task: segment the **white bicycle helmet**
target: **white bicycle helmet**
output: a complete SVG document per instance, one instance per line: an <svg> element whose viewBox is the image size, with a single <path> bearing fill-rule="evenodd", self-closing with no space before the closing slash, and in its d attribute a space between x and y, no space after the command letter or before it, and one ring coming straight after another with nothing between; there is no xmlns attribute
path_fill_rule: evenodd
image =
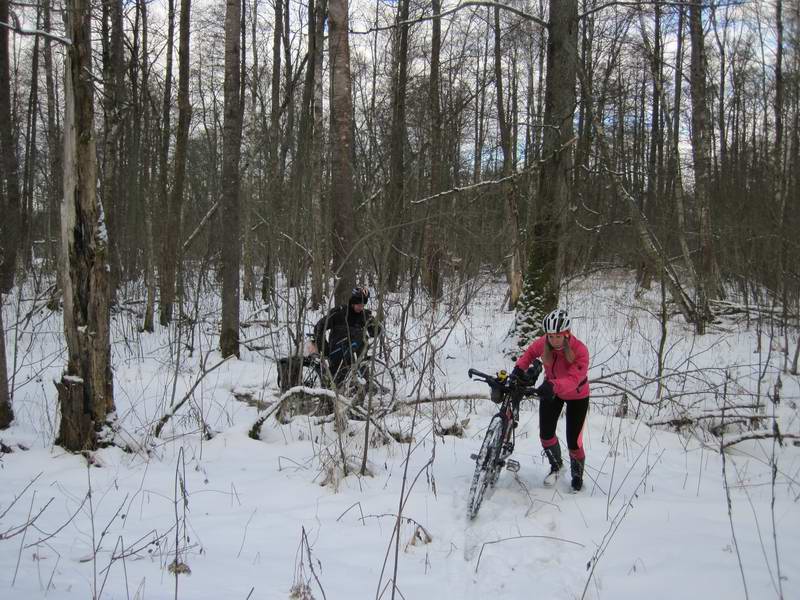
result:
<svg viewBox="0 0 800 600"><path fill-rule="evenodd" d="M545 334L551 334L560 333L569 330L571 325L571 320L567 312L562 309L556 309L543 318L542 324L542 328Z"/></svg>

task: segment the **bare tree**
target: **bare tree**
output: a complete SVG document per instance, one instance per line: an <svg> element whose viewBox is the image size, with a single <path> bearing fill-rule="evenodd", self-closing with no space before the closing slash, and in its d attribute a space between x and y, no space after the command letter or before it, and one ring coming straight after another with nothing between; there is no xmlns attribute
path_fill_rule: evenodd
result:
<svg viewBox="0 0 800 600"><path fill-rule="evenodd" d="M168 164L171 130L172 87L175 20L175 0L168 0L166 58L161 120L161 133L158 164L159 184L158 192L161 206L168 207L170 203L168 176ZM161 290L161 302L174 298L174 279L171 283L164 281L165 277L169 278L169 266L165 264L162 248L158 273ZM155 208L151 206L151 216L153 220L150 225L153 236L153 250L170 234L165 224L165 219L157 219ZM159 311L159 320L162 325L166 325L170 322L167 317L171 317L172 306L169 304L169 312L165 312L163 303ZM155 268L156 257L153 253L151 267Z"/></svg>
<svg viewBox="0 0 800 600"><path fill-rule="evenodd" d="M223 133L222 194L222 227L232 239L222 245L222 316L220 342L220 349L223 357L234 355L239 356L239 308L240 294L239 275L241 259L240 220L240 201L239 196L240 182L239 163L241 151L242 118L240 102L240 56L241 0L226 0L225 35L225 72L224 93L225 97Z"/></svg>
<svg viewBox="0 0 800 600"><path fill-rule="evenodd" d="M120 280L122 267L122 255L120 245L122 228L120 220L126 208L127 198L127 186L121 185L125 148L126 93L123 48L124 37L123 26L123 9L121 0L104 0L102 4L102 36L103 90L102 103L104 118L104 128L101 143L103 147L101 176L102 180L100 200L103 204L105 217L109 232L109 259L111 270L110 284L112 297L116 295L115 291Z"/></svg>
<svg viewBox="0 0 800 600"><path fill-rule="evenodd" d="M545 100L543 123L543 146L538 195L536 199L537 217L533 230L532 250L529 259L528 275L539 299L539 311L544 312L556 304L562 272L560 268L563 221L568 206L571 182L573 126L576 98L578 19L577 0L550 0L549 9L550 26L547 47L547 56Z"/></svg>
<svg viewBox="0 0 800 600"><path fill-rule="evenodd" d="M5 333L2 309L2 294L0 294L0 430L7 428L13 420L14 416L8 384L5 343Z"/></svg>
<svg viewBox="0 0 800 600"><path fill-rule="evenodd" d="M57 386L62 416L57 443L72 451L92 449L104 441L96 435L106 424L107 416L114 411L113 382L110 361L109 309L110 295L108 244L103 210L97 196L97 172L94 129L94 111L90 6L87 0L68 0L66 14L67 32L71 40L66 53L64 140L64 195L62 207L62 256L61 279L64 301L64 327L68 356L66 368Z"/></svg>
<svg viewBox="0 0 800 600"><path fill-rule="evenodd" d="M690 86L691 90L692 148L694 175L694 199L699 218L700 257L696 287L697 294L696 331L701 334L705 332L706 323L710 319L709 296L717 287L714 283L716 269L713 251L711 225L709 182L710 174L710 138L708 128L709 119L706 80L706 63L704 34L702 20L702 3L692 1L689 5L689 23L691 46Z"/></svg>
<svg viewBox="0 0 800 600"><path fill-rule="evenodd" d="M389 178L386 194L384 224L388 229L385 239L386 243L384 262L386 266L385 283L388 289L393 290L397 289L400 272L401 252L398 246L401 240L400 229L404 213L405 195L405 179L406 97L408 77L408 28L409 0L400 0L397 6L396 23L397 23L395 55L395 62L393 66L392 95L392 116L389 145Z"/></svg>
<svg viewBox="0 0 800 600"><path fill-rule="evenodd" d="M58 245L58 222L63 170L61 164L61 141L57 121L58 108L56 104L56 80L54 76L52 42L49 37L45 37L43 51L47 105L47 142L49 175L47 183L47 194L45 228L45 236L47 251L47 255L51 265L55 264ZM51 15L49 2L43 2L43 25L46 32L51 30Z"/></svg>
<svg viewBox="0 0 800 600"><path fill-rule="evenodd" d="M189 95L190 24L191 0L181 0L179 30L178 117L174 162L175 174L171 191L168 196L168 203L166 207L166 224L165 233L162 238L160 270L160 323L165 325L171 322L175 297L176 272L179 257L178 248L181 235L181 208L185 182L186 160L191 114Z"/></svg>
<svg viewBox="0 0 800 600"><path fill-rule="evenodd" d="M21 204L17 152L17 146L13 133L13 114L11 105L9 29L5 27L0 27L0 142L4 149L0 158L0 181L4 186L0 185L0 209L3 215L0 226L0 293L8 293L13 286L20 234L20 218ZM0 22L9 23L9 0L0 0ZM5 195L1 189L5 188Z"/></svg>
<svg viewBox="0 0 800 600"><path fill-rule="evenodd" d="M522 243L520 237L520 223L518 201L516 195L516 187L509 184L504 184L501 193L505 196L510 230L510 251L511 259L507 269L507 277L510 288L508 308L513 310L521 296L523 279L522 275L523 265ZM506 178L513 172L513 154L510 116L506 114L503 82L501 34L500 21L500 6L494 5L494 66L497 108L503 158L502 177ZM574 95L574 73L573 75L573 99ZM571 109L574 113L574 100Z"/></svg>
<svg viewBox="0 0 800 600"><path fill-rule="evenodd" d="M337 278L335 296L337 303L346 304L355 278L355 265L352 252L355 241L353 198L353 106L351 84L350 50L348 30L349 18L349 0L329 0L329 47L332 83L331 88L331 197L333 221L332 243L334 272Z"/></svg>
<svg viewBox="0 0 800 600"><path fill-rule="evenodd" d="M434 17L432 22L431 59L428 94L430 117L430 151L431 157L429 194L435 195L443 189L442 117L440 91L441 20L438 16L441 11L441 0L432 0L432 9ZM430 202L426 207L426 215L423 231L423 256L422 281L430 296L436 301L440 298L442 291L441 262L443 244L441 238L440 219L431 215Z"/></svg>
<svg viewBox="0 0 800 600"><path fill-rule="evenodd" d="M10 103L9 42L9 29L0 26L0 142L4 148L0 162L0 209L5 217L0 222L0 428L7 428L13 419L13 412L8 388L4 329L2 317L3 295L11 290L13 285L18 243L20 198L17 168L16 146L12 132L12 119ZM9 23L9 0L0 0L0 22Z"/></svg>

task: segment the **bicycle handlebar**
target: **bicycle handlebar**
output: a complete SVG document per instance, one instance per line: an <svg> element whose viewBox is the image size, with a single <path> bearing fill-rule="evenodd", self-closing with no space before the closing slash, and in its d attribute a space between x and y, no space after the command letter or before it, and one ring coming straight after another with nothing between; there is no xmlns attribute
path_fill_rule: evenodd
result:
<svg viewBox="0 0 800 600"><path fill-rule="evenodd" d="M523 396L537 396L538 392L533 385L525 385L519 382L513 382L508 379L500 380L498 377L486 374L471 367L468 371L468 375L471 379L475 377L483 381L493 388L502 388L508 391L515 391Z"/></svg>

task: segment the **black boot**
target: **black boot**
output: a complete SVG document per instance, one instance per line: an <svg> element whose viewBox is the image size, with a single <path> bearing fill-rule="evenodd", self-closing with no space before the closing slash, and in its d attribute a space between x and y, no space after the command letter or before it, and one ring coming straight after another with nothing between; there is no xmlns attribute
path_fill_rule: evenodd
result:
<svg viewBox="0 0 800 600"><path fill-rule="evenodd" d="M579 491L582 489L584 468L584 463L585 459L570 458L571 484L573 491Z"/></svg>
<svg viewBox="0 0 800 600"><path fill-rule="evenodd" d="M551 446L545 447L543 452L549 462L551 469L549 474L545 477L544 484L546 486L552 486L558 478L558 475L563 465L561 454L560 444L557 443Z"/></svg>

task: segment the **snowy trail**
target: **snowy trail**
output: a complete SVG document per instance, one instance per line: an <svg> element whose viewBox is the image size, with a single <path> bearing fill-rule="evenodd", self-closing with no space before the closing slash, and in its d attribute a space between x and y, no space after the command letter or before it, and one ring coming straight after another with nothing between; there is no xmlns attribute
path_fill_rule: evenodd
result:
<svg viewBox="0 0 800 600"><path fill-rule="evenodd" d="M257 441L247 435L259 411L232 395L244 391L260 406L276 400L274 363L257 354L247 354L212 373L157 441L147 436L168 403L174 369L159 353L169 345L158 336L143 339L142 357L116 358L117 401L129 438L154 443L151 456L108 449L97 452L98 467L87 468L84 459L52 447L55 388L26 386L14 400L19 422L0 436L4 444L29 448L0 456L0 515L33 478L42 475L0 520L0 533L21 523L52 499L42 516L20 536L0 541L0 599L67 599L92 597L123 599L174 598L175 578L167 569L175 558L176 530L180 558L192 571L178 579L178 598L287 599L293 582L309 581L316 600L323 598L315 576L329 598L373 599L394 574L394 546L392 541L408 445L395 443L369 449L371 477L348 476L336 490L322 486L324 456L333 449L320 428L301 416L284 425L268 419ZM410 462L398 557L398 588L405 598L582 598L620 600L728 599L743 597L745 584L750 598L800 598L800 448L790 444L775 448L778 467L775 488L771 479L772 441L743 442L727 453L726 470L732 505L731 527L717 438L650 428L640 419L614 417L609 398L594 397L584 438L587 452L585 488L571 495L567 476L548 490L541 485L547 471L539 444L536 406L523 404L514 457L522 466L517 475L504 471L473 523L465 517L467 492L475 465L469 455L477 450L495 407L482 400L437 406L436 419L467 421L463 437L434 436L430 404L420 413ZM590 285L579 293L586 314L577 324L596 352L594 377L612 370L646 372L654 366L646 360L658 323L626 317L631 295ZM470 366L489 372L509 364L503 353L510 315L478 303L439 354L438 391L449 396L483 394L486 387L465 377ZM675 341L668 359L681 369L719 369L728 364L753 365L754 333L742 330L691 340L673 323ZM797 432L798 378L783 376L784 401L779 407L782 430ZM195 363L179 371L179 398L198 376ZM359 459L362 423L353 422L347 448ZM410 425L410 413L389 415L385 424L392 432ZM217 432L213 440L202 441L197 433L198 413ZM188 503L176 491L176 469L181 448L186 470L179 469ZM416 537L418 525L432 536L428 544ZM58 349L44 344L36 350L48 357ZM775 371L769 371L763 387L774 384ZM709 393L694 401L715 401ZM557 429L563 445L564 420ZM57 364L42 379L59 373ZM300 546L304 530L309 547Z"/></svg>

